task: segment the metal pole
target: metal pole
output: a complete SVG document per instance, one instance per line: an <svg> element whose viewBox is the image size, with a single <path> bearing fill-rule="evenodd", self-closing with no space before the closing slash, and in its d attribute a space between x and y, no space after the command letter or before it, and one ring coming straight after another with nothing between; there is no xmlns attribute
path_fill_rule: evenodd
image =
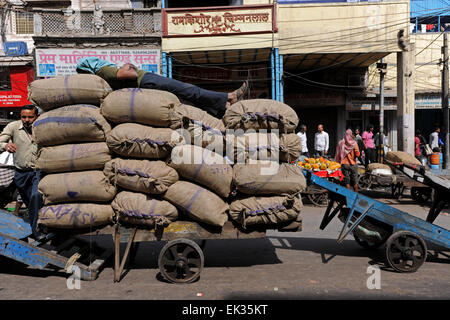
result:
<svg viewBox="0 0 450 320"><path fill-rule="evenodd" d="M380 146L379 155L379 162L383 164L384 152L384 99L384 78L386 71L385 65L384 62L384 57L383 59L382 57L381 62L378 66L380 73L380 85L379 104L380 110L379 114L380 132L379 137L380 141L379 142Z"/></svg>
<svg viewBox="0 0 450 320"><path fill-rule="evenodd" d="M164 52L162 52L162 73L164 77L167 77L167 62L166 53Z"/></svg>
<svg viewBox="0 0 450 320"><path fill-rule="evenodd" d="M170 55L168 55L168 77L171 78L172 78L172 59Z"/></svg>
<svg viewBox="0 0 450 320"><path fill-rule="evenodd" d="M283 55L279 55L280 61L279 60L280 74L280 101L283 102L284 102L284 87L283 74L284 70L283 59Z"/></svg>
<svg viewBox="0 0 450 320"><path fill-rule="evenodd" d="M450 143L449 134L449 64L448 66L449 60L448 51L447 34L448 33L444 32L444 44L442 49L443 53L444 59L442 78L442 104L444 120L444 147L445 155L443 161L443 168L447 170L449 163L449 147Z"/></svg>
<svg viewBox="0 0 450 320"><path fill-rule="evenodd" d="M271 55L271 67L272 75L271 79L272 91L272 99L275 100L276 100L275 80L275 68L274 53L274 49L272 49L271 52L270 57Z"/></svg>
<svg viewBox="0 0 450 320"><path fill-rule="evenodd" d="M276 91L276 100L279 101L280 101L280 79L279 60L279 53L278 48L275 48L275 77L276 85L275 83Z"/></svg>

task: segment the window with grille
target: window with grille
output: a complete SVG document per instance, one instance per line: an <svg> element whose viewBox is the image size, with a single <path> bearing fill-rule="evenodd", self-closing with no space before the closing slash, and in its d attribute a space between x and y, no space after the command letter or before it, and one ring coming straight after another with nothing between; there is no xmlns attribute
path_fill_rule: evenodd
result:
<svg viewBox="0 0 450 320"><path fill-rule="evenodd" d="M16 17L15 15L16 21L16 34L34 34L34 18L33 13L23 12L16 12Z"/></svg>
<svg viewBox="0 0 450 320"><path fill-rule="evenodd" d="M10 70L8 67L0 67L0 91L11 91L12 89L11 85Z"/></svg>

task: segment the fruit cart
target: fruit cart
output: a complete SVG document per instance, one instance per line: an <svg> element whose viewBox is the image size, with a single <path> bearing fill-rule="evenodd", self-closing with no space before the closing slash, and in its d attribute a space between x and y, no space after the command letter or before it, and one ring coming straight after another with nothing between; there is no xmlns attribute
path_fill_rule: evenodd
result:
<svg viewBox="0 0 450 320"><path fill-rule="evenodd" d="M317 159L304 157L299 161L294 161L293 163L298 165L304 169L312 171L315 175L320 177L329 179L331 181L339 182L343 180L343 175L340 169L340 165L327 159L322 157ZM325 189L315 184L308 183L306 190L302 191L302 196L306 197L308 201L315 205L315 206L324 207L328 205L328 191ZM307 163L312 164L308 167Z"/></svg>

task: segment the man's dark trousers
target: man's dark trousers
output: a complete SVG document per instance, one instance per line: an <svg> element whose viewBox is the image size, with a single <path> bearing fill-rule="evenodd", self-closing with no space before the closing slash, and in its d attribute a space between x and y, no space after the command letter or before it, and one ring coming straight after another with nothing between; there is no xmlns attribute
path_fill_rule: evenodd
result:
<svg viewBox="0 0 450 320"><path fill-rule="evenodd" d="M42 195L38 191L38 184L42 177L42 172L38 170L23 171L16 168L14 177L14 181L17 187L23 201L28 209L30 220L30 224L34 235L37 235L37 226L38 212L42 206L43 200Z"/></svg>
<svg viewBox="0 0 450 320"><path fill-rule="evenodd" d="M195 107L200 108L217 117L221 118L225 112L226 108L226 104L228 97L228 93L219 92L203 89L197 86L179 81L174 79L161 76L160 75L147 72L143 77L140 84L140 88L154 89L168 91L174 94L179 98L193 103Z"/></svg>

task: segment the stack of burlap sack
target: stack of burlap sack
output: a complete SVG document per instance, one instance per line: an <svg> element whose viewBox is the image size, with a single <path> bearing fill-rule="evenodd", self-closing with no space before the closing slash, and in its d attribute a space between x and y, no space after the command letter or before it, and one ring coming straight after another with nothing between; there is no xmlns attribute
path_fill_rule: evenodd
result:
<svg viewBox="0 0 450 320"><path fill-rule="evenodd" d="M299 121L296 114L289 106L279 102L261 99L242 101L233 105L227 110L223 119L218 119L195 107L182 104L176 96L168 92L149 89L131 88L112 91L105 81L95 75L74 75L68 77L34 81L29 88L29 100L46 111L34 123L36 141L40 148L36 167L47 173L39 185L39 191L43 194L45 205L40 212L39 223L47 226L65 228L80 228L116 222L148 227L167 226L173 221L190 219L221 228L230 218L244 227L254 224L263 224L273 228L297 218L302 207L300 192L306 188L306 182L300 167L287 163L301 155L300 139L293 133ZM243 129L243 131L225 133L229 129ZM250 160L258 155L264 160ZM265 134L261 129L268 129L273 131ZM275 128L280 130L279 137L275 132Z"/></svg>

